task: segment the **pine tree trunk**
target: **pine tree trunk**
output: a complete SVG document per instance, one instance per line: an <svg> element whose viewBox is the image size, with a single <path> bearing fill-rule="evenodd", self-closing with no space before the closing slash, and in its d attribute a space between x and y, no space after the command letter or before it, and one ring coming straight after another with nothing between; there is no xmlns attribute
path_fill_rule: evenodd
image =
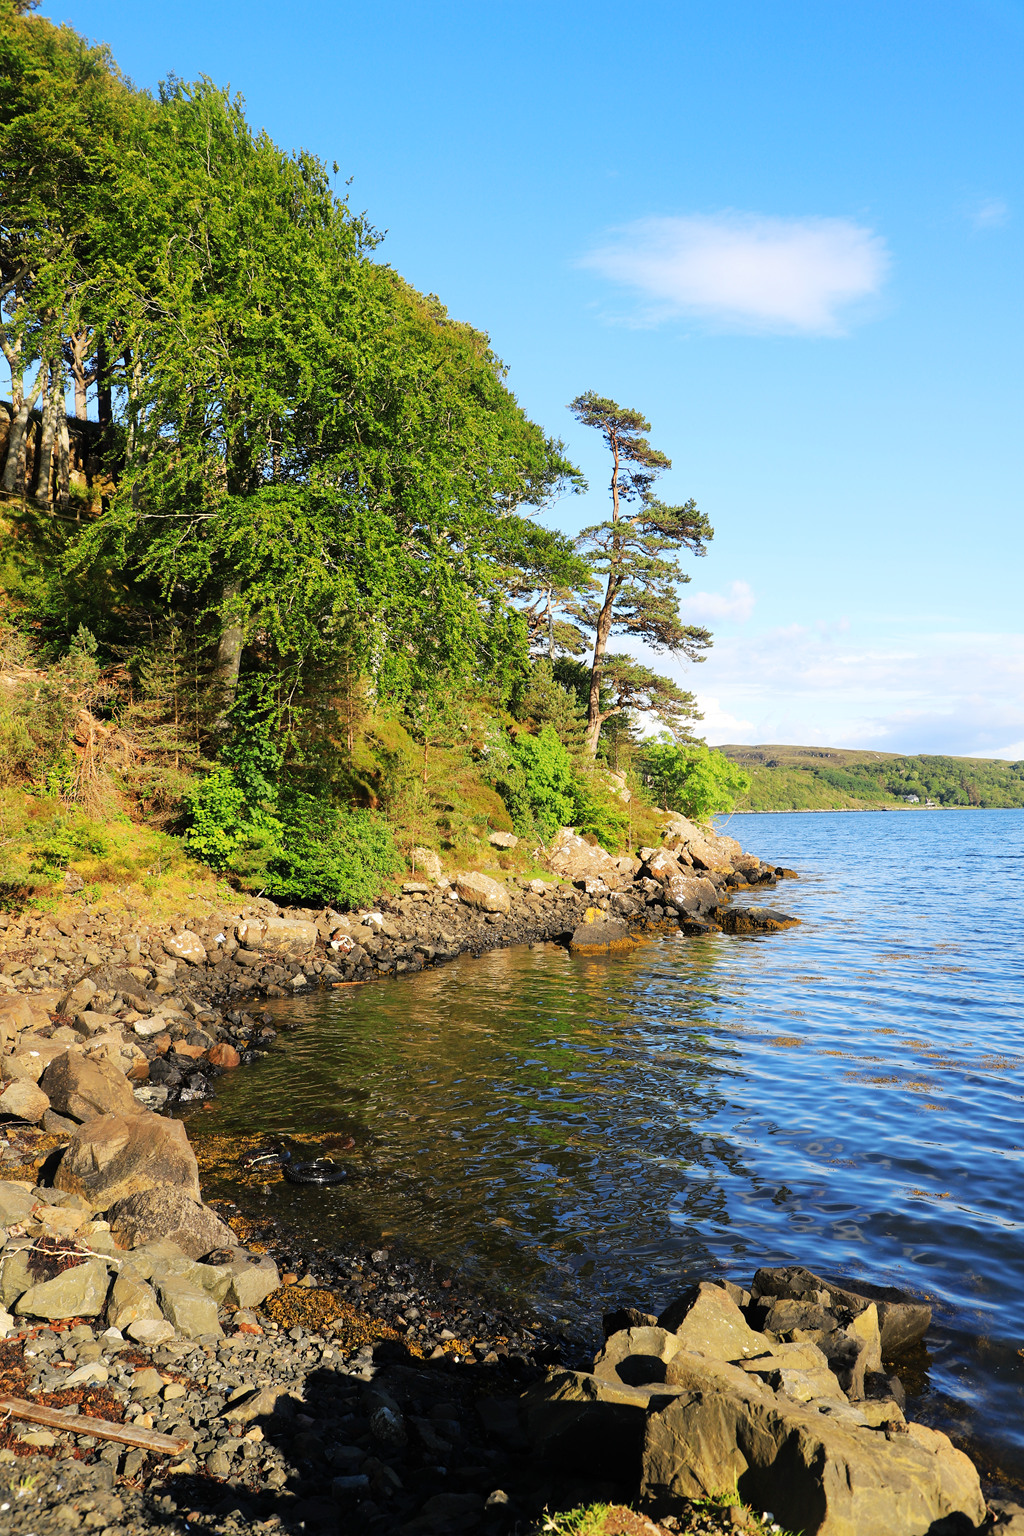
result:
<svg viewBox="0 0 1024 1536"><path fill-rule="evenodd" d="M617 558L614 553L604 600L598 618L591 674L587 721L584 743L584 755L592 761L596 758L600 733L603 721L600 709L601 661L606 651L614 614L614 604L620 583ZM613 523L619 523L619 473L620 461L618 439L613 435L609 438L613 456L613 466L610 485L613 508Z"/></svg>

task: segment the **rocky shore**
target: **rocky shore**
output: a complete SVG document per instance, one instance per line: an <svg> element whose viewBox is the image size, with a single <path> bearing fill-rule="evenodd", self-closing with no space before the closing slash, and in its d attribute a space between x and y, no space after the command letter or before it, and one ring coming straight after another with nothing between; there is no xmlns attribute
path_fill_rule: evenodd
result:
<svg viewBox="0 0 1024 1536"><path fill-rule="evenodd" d="M445 872L428 850L417 850L417 876L371 912L281 910L263 899L216 911L210 904L167 926L145 921L145 913L83 904L55 917L0 917L0 1531L44 1536L81 1527L114 1536L154 1531L417 1532L554 1530L543 1511L593 1503L642 1504L656 1522L619 1507L602 1520L604 1534L778 1529L792 1487L806 1536L920 1536L994 1528L972 1465L942 1437L903 1423L898 1380L881 1367L894 1310L810 1277L773 1291L761 1272L749 1293L717 1282L700 1287L657 1318L628 1312L605 1319L610 1341L589 1370L566 1343L464 1291L460 1279L387 1251L301 1251L294 1240L203 1202L196 1155L169 1107L207 1097L218 1074L235 1069L275 1037L260 998L364 982L507 944L556 940L589 954L632 944L639 929L673 923L689 934L767 932L788 925L786 914L732 898L791 874L744 853L737 842L672 818L661 845L618 860L564 828L544 855L552 878L506 881L473 871ZM914 1490L886 1525L885 1501L843 1503L832 1483L881 1488L910 1458ZM744 1504L716 1499L739 1479Z"/></svg>

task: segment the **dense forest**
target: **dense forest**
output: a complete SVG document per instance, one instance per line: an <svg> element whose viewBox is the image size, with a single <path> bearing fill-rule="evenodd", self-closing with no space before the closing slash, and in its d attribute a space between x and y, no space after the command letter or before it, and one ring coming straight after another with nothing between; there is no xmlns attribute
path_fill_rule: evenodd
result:
<svg viewBox="0 0 1024 1536"><path fill-rule="evenodd" d="M737 803L740 810L850 809L889 806L951 806L987 808L1024 808L1024 762L926 755L914 756L865 751L789 746L750 746L726 745L719 750L749 776L750 788Z"/></svg>
<svg viewBox="0 0 1024 1536"><path fill-rule="evenodd" d="M702 555L713 530L692 501L668 507L654 490L671 461L647 441L644 417L590 391L570 404L575 419L599 432L609 452L610 517L571 539L544 526L544 508L587 487L560 440L526 417L484 332L453 318L436 296L420 294L381 258L379 232L336 191L338 172L307 152L287 153L248 123L243 103L205 79L137 90L104 48L35 14L31 0L0 0L0 342L10 370L10 400L0 408L0 882L7 893L44 888L68 867L140 884L189 857L277 899L359 901L408 866L410 849L422 843L470 861L487 852L489 831L514 829L533 845L567 823L615 848L652 834L656 797L703 815L724 807L746 780L690 734L698 715L691 695L609 645L616 634L698 661L711 637L679 619L680 554ZM663 735L645 744L640 724L655 718Z"/></svg>

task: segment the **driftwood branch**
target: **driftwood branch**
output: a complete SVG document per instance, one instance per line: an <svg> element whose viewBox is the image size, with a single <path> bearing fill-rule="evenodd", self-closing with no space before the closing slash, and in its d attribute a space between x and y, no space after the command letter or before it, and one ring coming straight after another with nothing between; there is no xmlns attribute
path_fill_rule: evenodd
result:
<svg viewBox="0 0 1024 1536"><path fill-rule="evenodd" d="M12 1397L0 1397L0 1413L6 1413L15 1418L43 1425L48 1428L115 1441L151 1452L165 1454L177 1454L189 1447L191 1442L154 1431L78 1414L74 1415L25 1400Z"/></svg>

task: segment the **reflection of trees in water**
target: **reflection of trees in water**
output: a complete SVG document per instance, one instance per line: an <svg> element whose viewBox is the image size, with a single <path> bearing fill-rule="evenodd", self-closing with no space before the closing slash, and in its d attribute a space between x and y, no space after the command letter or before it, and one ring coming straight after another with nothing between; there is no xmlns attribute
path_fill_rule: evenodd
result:
<svg viewBox="0 0 1024 1536"><path fill-rule="evenodd" d="M350 1234L384 1232L449 1259L474 1263L520 1285L549 1289L557 1274L569 1290L596 1273L594 1286L628 1290L654 1269L693 1270L714 1266L701 1233L729 1224L724 1178L751 1181L739 1150L708 1127L727 1107L721 1080L740 1063L735 1043L716 1029L718 947L701 943L646 946L634 955L581 959L551 948L499 951L410 978L303 1005L316 1021L285 1044L288 1063L273 1070L274 1118L298 1129L360 1124L358 1139L369 1146L364 1177L332 1194L329 1209ZM237 1116L248 1096L241 1073L224 1108ZM311 1203L311 1220L328 1213L321 1193Z"/></svg>

